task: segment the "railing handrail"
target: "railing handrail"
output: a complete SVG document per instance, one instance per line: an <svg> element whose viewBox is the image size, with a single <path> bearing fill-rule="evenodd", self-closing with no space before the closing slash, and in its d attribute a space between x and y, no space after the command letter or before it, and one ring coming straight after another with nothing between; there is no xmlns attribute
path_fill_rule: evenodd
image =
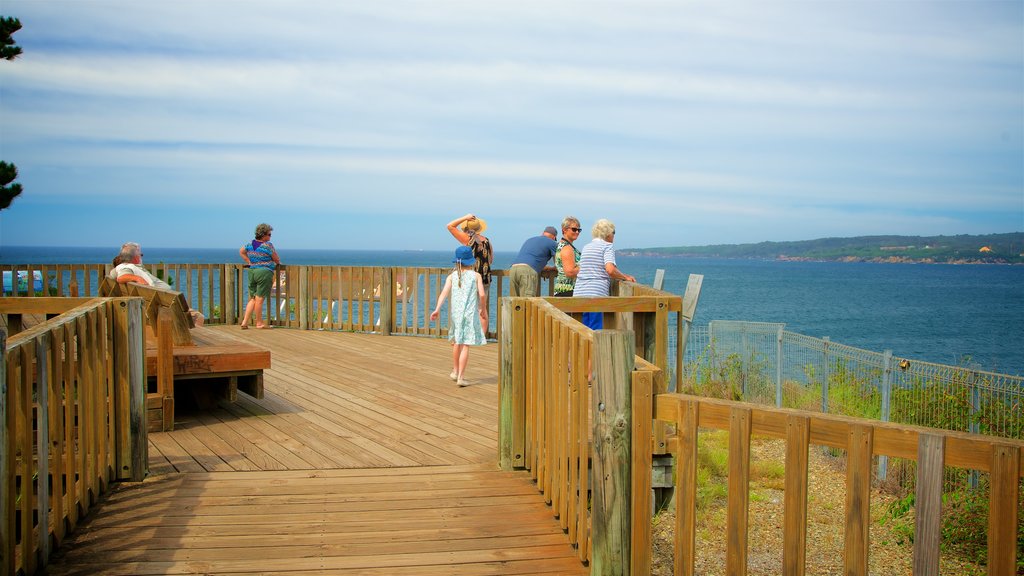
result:
<svg viewBox="0 0 1024 576"><path fill-rule="evenodd" d="M676 493L677 540L685 549L676 551L676 574L692 574L695 527L697 427L729 431L729 523L726 536L729 571L746 572L746 530L750 437L754 434L787 440L786 481L786 503L783 560L786 573L803 573L806 530L807 482L807 449L812 444L847 450L846 574L867 574L868 534L870 519L871 457L879 454L918 461L916 502L917 536L914 541L914 574L937 573L939 554L939 532L923 523L940 521L943 466L977 469L992 475L990 500L1001 505L989 507L989 574L1012 574L1016 571L1017 513L1020 494L1018 483L1024 476L1024 442L938 429L892 424L871 420L672 393L655 395L651 414L648 406L634 404L634 418L642 419L648 416L676 424L677 434L669 439L669 450L677 456ZM649 530L649 513L634 525L634 529Z"/></svg>
<svg viewBox="0 0 1024 576"><path fill-rule="evenodd" d="M847 450L846 574L867 574L870 518L871 467L873 455L897 457L918 462L914 574L937 573L939 557L938 523L941 519L942 471L947 466L987 471L991 476L990 501L1001 503L991 509L989 523L989 574L1013 574L1016 569L1017 510L1021 495L1017 484L1024 475L1024 442L967 433L903 425L858 418L665 393L663 369L632 353L633 333L615 330L590 332L561 309L577 310L552 298L507 298L502 307L499 449L502 468L527 467L578 550L579 557L596 573L649 573L651 562L651 463L656 447L663 444L677 459L676 481L677 527L676 574L694 574L697 427L727 429L730 433L727 572L746 572L750 471L750 437L755 434L787 439L785 542L782 560L786 573L803 574L806 551L807 457L810 444ZM585 514L588 457L593 459L591 511ZM657 430L673 423L679 432L659 439ZM587 411L594 420L592 453L586 426ZM589 406L582 398L589 383L592 396Z"/></svg>
<svg viewBox="0 0 1024 576"><path fill-rule="evenodd" d="M148 462L145 417L144 336L141 298L108 298L70 299L63 304L52 298L0 298L2 314L61 314L8 338L6 332L0 329L0 574L33 573L49 561L51 540L60 542L115 480L143 480Z"/></svg>

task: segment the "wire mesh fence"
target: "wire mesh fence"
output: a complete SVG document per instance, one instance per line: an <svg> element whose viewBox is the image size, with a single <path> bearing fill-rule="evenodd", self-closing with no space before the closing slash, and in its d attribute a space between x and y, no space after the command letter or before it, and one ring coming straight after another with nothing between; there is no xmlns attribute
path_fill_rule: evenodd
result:
<svg viewBox="0 0 1024 576"><path fill-rule="evenodd" d="M734 321L716 321L690 328L683 366L683 392L779 406L1017 439L1024 439L1024 378L893 356L890 351L875 352L786 331L783 324ZM908 463L891 463L880 457L878 464L879 480L895 474L897 482L913 477ZM979 477L975 472L947 477L947 489L978 485Z"/></svg>

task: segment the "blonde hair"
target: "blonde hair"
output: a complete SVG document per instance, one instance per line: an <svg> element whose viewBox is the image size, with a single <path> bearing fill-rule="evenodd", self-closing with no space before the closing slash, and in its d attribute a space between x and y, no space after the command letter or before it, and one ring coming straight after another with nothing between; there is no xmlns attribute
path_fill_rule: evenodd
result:
<svg viewBox="0 0 1024 576"><path fill-rule="evenodd" d="M592 237L597 238L606 239L615 233L615 225L610 220L604 219L598 219L592 227Z"/></svg>
<svg viewBox="0 0 1024 576"><path fill-rule="evenodd" d="M573 216L566 216L561 223L561 229L564 233L564 231L571 227L581 227L581 224L579 220Z"/></svg>

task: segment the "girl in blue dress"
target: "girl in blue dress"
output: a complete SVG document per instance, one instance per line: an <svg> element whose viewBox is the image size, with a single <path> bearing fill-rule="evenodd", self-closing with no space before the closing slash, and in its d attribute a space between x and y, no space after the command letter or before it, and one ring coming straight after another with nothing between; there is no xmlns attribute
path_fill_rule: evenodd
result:
<svg viewBox="0 0 1024 576"><path fill-rule="evenodd" d="M463 377L468 362L469 346L485 345L486 341L485 333L487 322L487 311L483 304L486 297L485 288L479 274L473 270L476 261L471 248L467 246L461 246L455 250L454 269L447 279L437 301L437 305L430 315L430 321L436 321L439 317L441 307L450 293L451 297L449 332L449 339L453 344L453 369L449 377L461 387L466 385Z"/></svg>

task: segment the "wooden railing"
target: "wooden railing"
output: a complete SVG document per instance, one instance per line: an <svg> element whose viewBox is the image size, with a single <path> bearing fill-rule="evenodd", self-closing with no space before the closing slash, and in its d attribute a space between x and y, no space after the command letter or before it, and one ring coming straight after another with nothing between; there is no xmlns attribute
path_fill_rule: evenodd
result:
<svg viewBox="0 0 1024 576"><path fill-rule="evenodd" d="M872 456L884 455L917 461L913 571L914 575L938 574L939 564L943 469L947 466L983 471L990 475L990 507L988 527L988 573L994 575L1016 575L1017 534L1021 529L1017 511L1021 494L1019 482L1024 477L1023 442L980 435L885 423L877 421L674 394L655 395L653 403L635 401L640 393L634 389L633 419L645 422L653 415L657 420L674 423L678 433L668 442L677 459L675 550L676 574L694 574L696 488L698 428L729 431L729 469L726 573L745 573L747 566L747 532L750 473L750 442L752 434L786 440L783 566L784 574L804 574L807 526L808 478L808 451L811 444L846 450L846 478L844 574L868 574ZM650 541L650 516L640 507L632 529L647 533L634 541ZM632 444L643 449L643 441Z"/></svg>
<svg viewBox="0 0 1024 576"><path fill-rule="evenodd" d="M0 312L10 318L31 313L53 318L7 338L6 332L0 331L0 500L0 574L33 573L49 559L52 545L59 545L67 533L72 531L114 480L143 480L148 460L144 407L145 384L142 302L141 298L39 298L0 298Z"/></svg>
<svg viewBox="0 0 1024 576"><path fill-rule="evenodd" d="M278 268L271 294L263 309L266 320L273 325L302 329L319 329L443 337L447 335L447 324L430 323L428 319L450 268L313 266L282 265ZM150 271L170 282L174 289L184 294L191 308L200 311L210 325L238 323L244 313L248 297L248 271L240 264L157 264L146 265ZM98 296L101 282L112 267L104 264L70 265L63 264L41 265L0 265L12 278L40 276L42 287L37 291L32 281L19 290L15 281L10 297L63 296L67 297ZM508 283L506 270L494 270L489 292L491 320L488 330L488 337L495 339L500 331L496 318L498 298L506 292ZM548 294L552 294L554 274L544 273L542 285Z"/></svg>
<svg viewBox="0 0 1024 576"><path fill-rule="evenodd" d="M604 334L628 334L629 357L639 350L640 357L634 360L652 368L658 376L651 381L658 391L667 391L669 312L677 312L680 323L688 322L696 305L702 276L691 277L689 299L631 284L619 284L616 292L627 295L606 298L502 298L500 309L499 464L503 469L528 468L583 561L599 564L618 554L618 544L590 535L591 517L603 518L603 507L588 505L590 478L606 478L590 448L593 431L594 455L606 448L613 453L620 449L615 441L600 442L601 434L621 435L616 419L605 421L607 404L592 404L589 386L608 381L607 374L622 367L604 362L612 356L599 352ZM646 425L648 441L646 467L648 493L653 455L667 453L666 427ZM606 314L605 327L632 326L636 332L617 332L610 329L595 333L578 322L570 314L602 312ZM610 486L601 494L621 493L621 486ZM608 388L609 394L629 390L628 385ZM589 475L591 461L594 462L594 476ZM685 338L676 340L685 347Z"/></svg>
<svg viewBox="0 0 1024 576"><path fill-rule="evenodd" d="M667 393L664 369L644 359L642 350L652 347L631 331L615 330L590 331L560 309L565 299L508 299L503 301L499 398L499 464L503 469L528 468L577 549L580 560L590 562L592 574L649 574L651 565L651 462L663 449L676 456L675 574L695 574L698 427L729 431L729 469L726 574L746 574L751 438L754 434L786 441L784 546L781 551L784 574L804 574L807 535L808 455L811 444L847 451L844 574L868 574L872 457L886 455L917 461L913 570L915 574L938 574L942 479L945 466L983 471L990 475L990 514L988 526L988 574L1016 574L1020 482L1024 475L1024 442L984 436ZM649 309L640 296L606 299L603 310ZM566 309L578 306L569 300Z"/></svg>

